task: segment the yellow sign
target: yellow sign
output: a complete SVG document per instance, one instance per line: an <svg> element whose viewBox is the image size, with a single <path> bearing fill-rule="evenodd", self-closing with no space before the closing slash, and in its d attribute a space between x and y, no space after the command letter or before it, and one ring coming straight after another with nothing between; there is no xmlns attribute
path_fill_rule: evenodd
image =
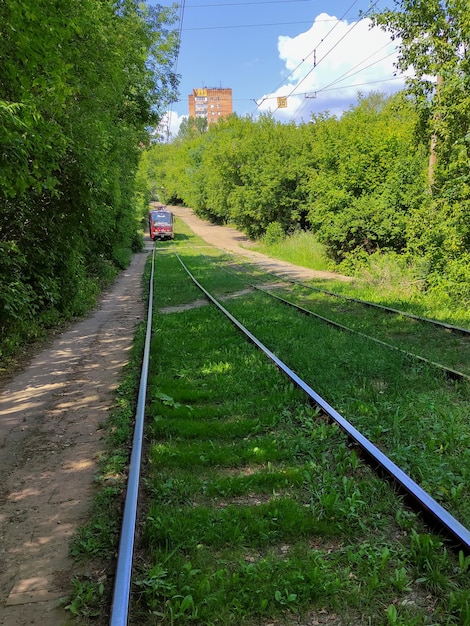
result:
<svg viewBox="0 0 470 626"><path fill-rule="evenodd" d="M205 88L197 88L199 89L194 89L195 95L196 96L207 96L207 89Z"/></svg>
<svg viewBox="0 0 470 626"><path fill-rule="evenodd" d="M278 108L287 108L287 97L278 97L277 100L277 104Z"/></svg>

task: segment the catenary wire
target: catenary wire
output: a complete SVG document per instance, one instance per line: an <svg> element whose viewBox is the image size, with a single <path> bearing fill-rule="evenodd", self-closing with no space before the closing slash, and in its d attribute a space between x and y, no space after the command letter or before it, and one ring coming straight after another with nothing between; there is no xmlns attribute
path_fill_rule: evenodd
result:
<svg viewBox="0 0 470 626"><path fill-rule="evenodd" d="M311 50L308 54L286 78L280 84L274 91L280 88L292 74L294 72L313 55L314 55L317 49L331 34L339 24L344 18L347 13L357 4L358 0L354 0L354 1L337 21L334 25L328 32L320 41L318 45ZM311 71L307 73L307 74L301 82L311 73L318 63L315 63ZM329 52L328 52L321 58L323 59L326 57ZM256 103L259 110L260 104ZM353 22L354 25L360 22ZM274 111L274 112L278 110L278 106ZM375 0L374 6L378 0ZM335 46L334 46L329 50L331 51ZM293 94L291 92L287 97ZM372 7L368 10L369 12ZM264 100L263 98L261 105Z"/></svg>
<svg viewBox="0 0 470 626"><path fill-rule="evenodd" d="M325 53L302 79L293 89L288 95L289 98L295 91L306 79L321 62L338 46L340 42L344 40L357 26L361 21L357 21L353 22L351 26L341 38ZM378 0L375 0L374 4L369 8L365 15L371 11L376 4L377 4ZM336 26L340 23L341 19L340 18L331 31L326 35L329 35ZM274 112L278 110L278 106L274 111ZM325 37L322 41L324 41Z"/></svg>
<svg viewBox="0 0 470 626"><path fill-rule="evenodd" d="M325 86L318 89L314 92L305 92L305 96L304 99L291 117L291 120L295 120L301 109L305 107L309 97L312 98L316 98L321 93L325 91L331 91L332 86L357 74L362 72L367 69L395 54L395 50L390 53L363 67L361 67L364 62L373 57L381 50L389 45L389 43L387 43L374 53L370 55L365 59L364 59L337 78L329 83ZM375 82L385 82L383 78L379 81L372 81L355 85L351 85L355 87L367 84L372 84ZM344 89L352 86L350 85L344 85L335 89ZM353 73L353 70L359 67L361 68ZM394 77L395 80L402 77ZM290 95L301 95L294 93ZM310 97L309 94L313 94Z"/></svg>
<svg viewBox="0 0 470 626"><path fill-rule="evenodd" d="M302 2L309 2L312 0L261 0L257 1L241 2L225 3L194 5L187 5L188 8L199 8L213 7L236 6L255 5L268 4L288 4Z"/></svg>
<svg viewBox="0 0 470 626"><path fill-rule="evenodd" d="M296 2L304 2L310 0L264 0L257 2L239 2L217 4L193 5L189 5L184 2L179 3L180 10L179 29L178 35L180 43L183 31L199 29L184 28L183 24L184 12L185 8L191 8L235 6L266 4L290 4ZM283 80L278 86L276 90L280 88L299 67L311 56L333 31L351 10L359 0L355 0L343 14L339 19L331 20L318 20L323 22L334 21L335 23L328 33L320 41L316 48L309 53ZM309 98L309 93L313 93L312 97L316 97L320 92L331 91L330 86L352 75L351 73L354 68L352 68L327 85L313 92L305 92L305 98L298 109L295 112L291 119L297 117L299 110L306 106ZM288 24L307 23L312 22L282 22L283 23L237 25L224 27L202 27L205 28L241 28ZM375 0L366 12L362 12L360 18L357 19L342 39L347 36L352 29L366 16L373 10L379 0ZM255 101L258 112L260 104L268 99L274 98L274 96L268 96L262 99L261 103L252 98L239 98L234 100L239 101ZM362 85L344 85L342 89L352 86L359 86L378 83L393 79L383 79L379 81L367 81L360 84ZM295 91L314 69L313 67L308 74L294 88L288 96L297 95ZM341 39L333 46L328 50L314 66L318 65L334 48ZM171 120L171 108L168 114L168 136ZM178 57L175 62L175 68L177 67ZM362 71L367 68L363 68L357 71ZM174 103L183 101L180 99Z"/></svg>
<svg viewBox="0 0 470 626"><path fill-rule="evenodd" d="M308 54L302 61L298 63L296 67L282 80L274 90L276 92L299 68L302 64L306 62L309 57L315 54L317 48L313 48ZM339 22L344 18L345 12L339 20L334 20L335 24L321 41L318 45L320 45L334 30L337 26ZM356 4L358 0L354 0L353 4L347 9L346 13ZM256 107L259 107L258 102Z"/></svg>

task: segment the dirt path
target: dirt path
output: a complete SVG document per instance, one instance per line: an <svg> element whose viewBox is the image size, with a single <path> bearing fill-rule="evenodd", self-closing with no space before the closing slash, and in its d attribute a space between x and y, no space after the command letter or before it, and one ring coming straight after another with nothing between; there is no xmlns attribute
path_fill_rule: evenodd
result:
<svg viewBox="0 0 470 626"><path fill-rule="evenodd" d="M191 229L195 233L209 243L219 248L245 257L251 262L255 263L268 271L281 275L285 275L297 280L304 280L311 278L333 279L343 281L352 281L350 277L345 276L331 272L314 270L297 266L290 263L273 259L265 255L249 249L251 242L248 237L236 229L224 226L218 226L202 220L194 214L192 209L174 206L170 208L176 216L184 221Z"/></svg>
<svg viewBox="0 0 470 626"><path fill-rule="evenodd" d="M104 295L98 308L91 315L62 334L47 348L41 351L22 372L7 384L0 395L0 624L6 626L21 626L33 624L44 626L63 626L71 615L61 607L61 599L69 593L74 564L68 556L70 538L76 529L86 518L93 493L93 482L100 450L100 424L105 421L133 340L136 324L145 317L140 295L142 272L152 244L148 240L146 252L134 255L130 268L120 276L110 291Z"/></svg>
<svg viewBox="0 0 470 626"><path fill-rule="evenodd" d="M27 367L0 390L0 626L62 626L74 622L60 604L70 591L70 581L74 574L74 565L69 556L69 541L74 532L87 517L93 493L93 481L101 448L100 425L105 421L131 347L136 324L145 317L141 297L141 278L145 263L153 244L147 239L145 252L134 256L131 266L122 274L91 315L62 334L33 358ZM191 210L174 207L174 213L207 242L232 253L240 254L268 270L302 279L313 276L347 278L325 272L316 272L277 261L241 246L249 246L249 239L235 229L212 225L197 218Z"/></svg>

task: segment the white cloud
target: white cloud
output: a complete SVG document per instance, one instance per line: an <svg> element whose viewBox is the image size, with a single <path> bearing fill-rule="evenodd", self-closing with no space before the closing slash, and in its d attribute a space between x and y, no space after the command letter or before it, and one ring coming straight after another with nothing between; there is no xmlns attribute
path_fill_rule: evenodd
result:
<svg viewBox="0 0 470 626"><path fill-rule="evenodd" d="M163 139L163 142L170 141L176 137L178 133L181 122L189 116L187 115L180 115L173 111L166 111L162 117L159 126L155 130L154 135L155 135Z"/></svg>
<svg viewBox="0 0 470 626"><path fill-rule="evenodd" d="M278 119L299 119L303 116L309 118L311 111L321 111L328 110L333 114L339 115L357 100L358 92L366 93L372 91L391 93L401 89L404 84L404 77L396 75L395 63L397 56L397 41L392 41L389 34L376 27L371 28L371 21L366 18L356 22L341 21L325 13L318 15L309 30L294 37L282 36L278 37L278 47L279 57L285 64L284 78L286 83L271 94L265 94L258 102L262 101L259 107L260 112L273 111ZM287 97L287 108L277 108L277 97Z"/></svg>
<svg viewBox="0 0 470 626"><path fill-rule="evenodd" d="M179 116L176 112L172 112L168 114L170 123L169 126L170 130L170 134L174 139L178 133L180 125L183 120L188 118L188 115L183 115Z"/></svg>

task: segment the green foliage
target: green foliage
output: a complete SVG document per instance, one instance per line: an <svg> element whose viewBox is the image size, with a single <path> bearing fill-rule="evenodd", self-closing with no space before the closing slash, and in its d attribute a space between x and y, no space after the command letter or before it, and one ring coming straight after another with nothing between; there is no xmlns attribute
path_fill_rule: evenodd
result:
<svg viewBox="0 0 470 626"><path fill-rule="evenodd" d="M410 249L425 258L429 266L429 284L438 291L448 295L452 293L468 302L468 253L470 241L469 199L470 183L469 163L470 159L470 100L469 96L470 56L467 43L470 37L470 16L467 2L460 0L434 0L424 3L413 0L395 0L395 11L387 10L374 16L377 23L400 39L398 67L403 71L413 67L413 78L408 80L408 92L413 95L420 118L421 137L432 147L435 162L429 169L429 189L431 198L421 204L410 226Z"/></svg>
<svg viewBox="0 0 470 626"><path fill-rule="evenodd" d="M191 139L196 138L201 135L207 131L207 118L199 118L189 117L182 120L176 139L177 143L178 142L186 141Z"/></svg>
<svg viewBox="0 0 470 626"><path fill-rule="evenodd" d="M324 248L329 262L342 271L357 273L358 269L371 273L387 264L377 259L381 256L394 262L400 256L400 266L406 267L411 280L419 281L421 289L432 289L436 297L456 302L468 301L468 253L470 242L468 162L465 146L458 141L436 170L433 196L429 194L427 173L429 156L429 119L422 115L425 104L404 93L389 97L374 93L366 97L359 93L358 102L339 119L328 114L316 115L307 125L279 124L269 116L262 116L257 121L232 115L202 133L186 132L172 144L154 145L141 157L140 175L148 197L161 186L165 191L165 196L194 209L199 216L219 224L234 224L252 238L265 242L283 233L287 235L309 229Z"/></svg>
<svg viewBox="0 0 470 626"><path fill-rule="evenodd" d="M148 142L148 127L158 121L159 114L173 97L177 81L170 68L177 50L177 35L168 29L174 18L174 9L146 8L134 0L121 0L111 3L91 0L75 3L64 0L40 0L33 2L6 0L0 9L0 132L2 147L0 158L0 312L0 354L10 354L22 340L40 332L41 325L83 313L93 304L101 286L119 269L128 266L131 251L143 246L138 234L141 216L136 187L135 174L143 145Z"/></svg>
<svg viewBox="0 0 470 626"><path fill-rule="evenodd" d="M349 253L361 250L371 253L377 250L403 250L406 246L406 226L408 217L419 203L425 187L423 174L426 157L422 149L413 147L413 131L416 119L410 103L399 97L386 99L376 93L366 98L360 96L358 105L350 110L341 120L327 116L317 116L310 124L299 126L278 124L267 115L255 122L233 116L210 128L208 132L171 147L154 146L150 151L155 168L149 176L162 181L170 179L172 189L178 188L180 196L202 216L220 223L232 222L256 239L263 236L270 223L278 222L286 233L308 224L326 246L331 257L339 261Z"/></svg>
<svg viewBox="0 0 470 626"><path fill-rule="evenodd" d="M279 222L271 222L267 227L263 240L266 245L274 245L282 242L285 237L285 233L282 226Z"/></svg>
<svg viewBox="0 0 470 626"><path fill-rule="evenodd" d="M304 225L304 214L298 196L302 191L295 182L300 178L302 166L300 160L302 148L298 143L294 125L285 126L264 115L257 123L248 118L241 119L234 115L210 127L205 134L193 135L183 141L177 141L172 147L156 145L150 149L151 159L159 165L150 176L155 180L162 181L168 197L180 197L185 204L194 208L198 214L220 224L232 222L253 237L261 237L270 223L277 220L285 232L294 229L297 224Z"/></svg>
<svg viewBox="0 0 470 626"><path fill-rule="evenodd" d="M282 232L282 237L270 243L267 242L266 237L269 227L264 238L252 248L269 256L287 261L293 264L317 270L331 270L333 263L326 257L325 246L319 243L317 237L309 230L298 230L286 236Z"/></svg>
<svg viewBox="0 0 470 626"><path fill-rule="evenodd" d="M310 201L309 222L334 259L340 261L349 254L364 250L368 255L378 250L403 251L406 244L406 225L409 214L417 204L424 189L422 172L424 154L412 146L413 112L410 104L398 97L386 99L376 94L365 98L360 98L358 105L343 116L342 121L321 119L315 122L312 143L320 166L312 172L307 183Z"/></svg>
<svg viewBox="0 0 470 626"><path fill-rule="evenodd" d="M84 618L95 618L99 616L101 612L101 606L103 602L104 588L103 583L87 579L77 579L72 580L74 590L73 597L69 603L65 608L70 611L72 615Z"/></svg>

